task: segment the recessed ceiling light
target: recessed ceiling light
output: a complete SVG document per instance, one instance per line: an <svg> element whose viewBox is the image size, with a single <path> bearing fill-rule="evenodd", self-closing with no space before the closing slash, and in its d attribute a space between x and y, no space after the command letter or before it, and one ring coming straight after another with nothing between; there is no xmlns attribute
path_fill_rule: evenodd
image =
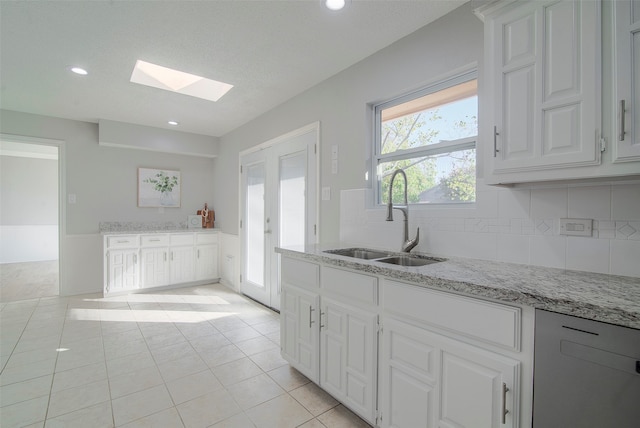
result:
<svg viewBox="0 0 640 428"><path fill-rule="evenodd" d="M87 75L88 73L85 69L78 67L72 67L71 70L73 72L80 75Z"/></svg>
<svg viewBox="0 0 640 428"><path fill-rule="evenodd" d="M213 80L150 63L138 60L135 66L130 79L131 82L204 99L216 102L231 89L233 85Z"/></svg>
<svg viewBox="0 0 640 428"><path fill-rule="evenodd" d="M170 125L175 126L179 125L179 122L171 120L171 121L166 122Z"/></svg>
<svg viewBox="0 0 640 428"><path fill-rule="evenodd" d="M344 8L346 4L346 0L325 0L325 6L329 9L335 11L340 10Z"/></svg>

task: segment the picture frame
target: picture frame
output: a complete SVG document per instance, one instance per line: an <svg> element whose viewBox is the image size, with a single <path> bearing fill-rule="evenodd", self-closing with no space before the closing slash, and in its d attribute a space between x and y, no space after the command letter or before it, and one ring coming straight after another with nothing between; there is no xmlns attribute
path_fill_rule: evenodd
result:
<svg viewBox="0 0 640 428"><path fill-rule="evenodd" d="M138 207L153 207L176 208L181 206L181 176L180 171L163 169L147 168L138 168Z"/></svg>

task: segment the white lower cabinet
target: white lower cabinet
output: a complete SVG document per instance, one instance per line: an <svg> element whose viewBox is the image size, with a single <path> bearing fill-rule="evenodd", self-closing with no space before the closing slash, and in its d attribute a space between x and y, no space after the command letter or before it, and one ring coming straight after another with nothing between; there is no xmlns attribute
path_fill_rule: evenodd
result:
<svg viewBox="0 0 640 428"><path fill-rule="evenodd" d="M210 244L208 245L200 245L196 246L195 273L195 280L206 280L218 278L218 265L216 261L218 258L218 244Z"/></svg>
<svg viewBox="0 0 640 428"><path fill-rule="evenodd" d="M170 267L171 283L181 283L193 281L195 277L194 266L194 248L191 246L182 246L180 247L171 247L170 252Z"/></svg>
<svg viewBox="0 0 640 428"><path fill-rule="evenodd" d="M377 355L377 312L369 310L356 299L347 296L336 294L334 290L368 285L377 287L377 278L327 267L304 261L282 257L281 268L282 287L281 302L281 348L283 357L295 368L368 422L374 424L376 415Z"/></svg>
<svg viewBox="0 0 640 428"><path fill-rule="evenodd" d="M281 332L282 354L289 361L291 365L316 384L319 384L319 334L316 311L319 306L319 295L290 285L283 284L281 296Z"/></svg>
<svg viewBox="0 0 640 428"><path fill-rule="evenodd" d="M105 292L110 293L122 292L139 289L139 278L138 249L109 250L106 257L107 262Z"/></svg>
<svg viewBox="0 0 640 428"><path fill-rule="evenodd" d="M190 232L188 233L153 233L138 235L105 234L103 247L105 264L104 269L104 294L107 295L151 288L172 286L197 282L212 281L218 280L218 237L216 232L199 233Z"/></svg>
<svg viewBox="0 0 640 428"><path fill-rule="evenodd" d="M165 247L161 247L157 248L141 248L142 270L142 283L143 287L147 288L167 285L170 283L169 270L169 259L168 257L169 249Z"/></svg>
<svg viewBox="0 0 640 428"><path fill-rule="evenodd" d="M405 428L530 428L531 422L533 363L533 308L509 305L432 289L289 257L282 256L281 344L282 356L295 368L369 423L382 427Z"/></svg>
<svg viewBox="0 0 640 428"><path fill-rule="evenodd" d="M472 428L515 427L513 413L518 406L517 397L519 366L518 361L487 351L394 319L385 319L380 351L381 368L380 379L380 427L467 427Z"/></svg>
<svg viewBox="0 0 640 428"><path fill-rule="evenodd" d="M368 421L375 421L376 374L377 332L377 314L323 296L321 300L320 363L320 386Z"/></svg>

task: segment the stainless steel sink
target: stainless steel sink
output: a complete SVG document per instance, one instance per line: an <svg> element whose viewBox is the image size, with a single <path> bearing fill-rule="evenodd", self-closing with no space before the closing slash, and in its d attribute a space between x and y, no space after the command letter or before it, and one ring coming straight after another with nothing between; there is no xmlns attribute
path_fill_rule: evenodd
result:
<svg viewBox="0 0 640 428"><path fill-rule="evenodd" d="M355 248L345 248L347 249L326 250L324 252L343 256L369 260L376 259L384 258L389 256L390 254L386 252L365 249Z"/></svg>
<svg viewBox="0 0 640 428"><path fill-rule="evenodd" d="M441 262L447 259L432 257L424 255L414 254L388 252L359 248L345 248L343 249L325 250L324 252L326 253L366 260L400 266L421 266Z"/></svg>
<svg viewBox="0 0 640 428"><path fill-rule="evenodd" d="M439 262L444 261L444 259L440 259L428 257L414 256L395 256L377 260L378 262L397 265L402 266L422 266Z"/></svg>

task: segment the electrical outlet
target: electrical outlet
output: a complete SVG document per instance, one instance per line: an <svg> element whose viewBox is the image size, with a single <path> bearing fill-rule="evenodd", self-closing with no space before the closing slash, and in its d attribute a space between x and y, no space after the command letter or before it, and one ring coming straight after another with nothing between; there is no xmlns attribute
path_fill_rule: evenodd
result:
<svg viewBox="0 0 640 428"><path fill-rule="evenodd" d="M585 219L565 218L560 220L560 228L559 235L578 236L592 236L592 219Z"/></svg>

